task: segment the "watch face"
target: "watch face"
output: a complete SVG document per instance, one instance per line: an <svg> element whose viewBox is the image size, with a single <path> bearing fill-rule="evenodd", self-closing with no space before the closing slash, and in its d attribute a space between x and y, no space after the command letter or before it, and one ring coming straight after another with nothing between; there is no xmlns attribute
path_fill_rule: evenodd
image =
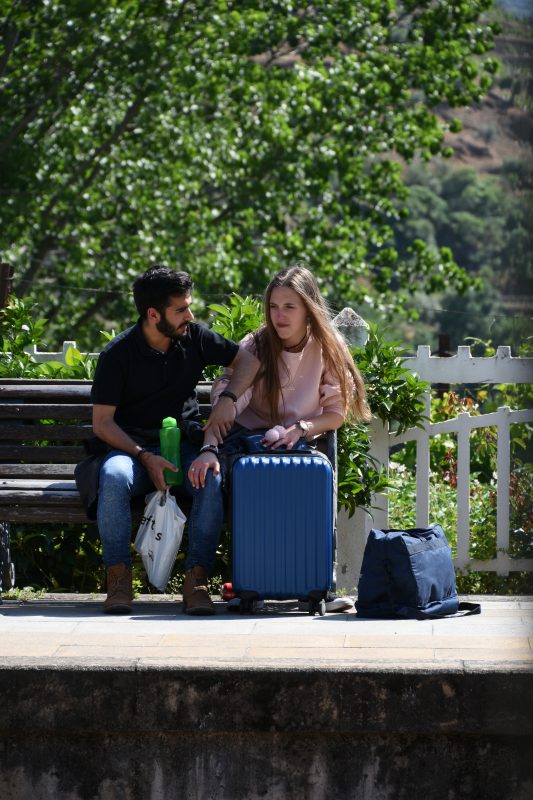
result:
<svg viewBox="0 0 533 800"><path fill-rule="evenodd" d="M308 432L309 428L309 427L308 423L302 420L299 420L297 424L300 429L305 432Z"/></svg>

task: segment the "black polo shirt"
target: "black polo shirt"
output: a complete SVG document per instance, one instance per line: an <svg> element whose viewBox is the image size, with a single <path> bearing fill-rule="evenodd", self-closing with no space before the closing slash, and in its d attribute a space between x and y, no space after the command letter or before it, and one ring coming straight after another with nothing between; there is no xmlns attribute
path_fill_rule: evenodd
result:
<svg viewBox="0 0 533 800"><path fill-rule="evenodd" d="M209 365L228 366L235 358L239 348L237 344L196 323L189 323L187 335L173 341L168 351L163 354L150 347L142 334L141 319L136 324L113 339L100 354L93 381L91 396L93 404L116 405L115 420L125 431L134 428L159 429L164 418L170 415L179 420L184 416L189 419L198 415L198 404L196 399L195 386L201 378L204 368Z"/></svg>

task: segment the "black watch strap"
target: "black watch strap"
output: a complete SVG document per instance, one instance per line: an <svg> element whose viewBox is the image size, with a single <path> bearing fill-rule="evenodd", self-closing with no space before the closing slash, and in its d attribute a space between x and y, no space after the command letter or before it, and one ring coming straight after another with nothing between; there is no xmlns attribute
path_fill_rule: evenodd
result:
<svg viewBox="0 0 533 800"><path fill-rule="evenodd" d="M232 399L234 403L236 403L238 398L237 397L233 392L227 390L223 390L220 394L219 397L228 397Z"/></svg>

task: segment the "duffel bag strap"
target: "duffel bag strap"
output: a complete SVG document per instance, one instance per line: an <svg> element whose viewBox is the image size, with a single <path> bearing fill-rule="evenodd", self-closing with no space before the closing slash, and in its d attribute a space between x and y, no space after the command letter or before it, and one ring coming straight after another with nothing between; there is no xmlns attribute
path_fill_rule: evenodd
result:
<svg viewBox="0 0 533 800"><path fill-rule="evenodd" d="M481 614L481 606L479 603L475 603L464 601L459 603L459 606L457 614L463 616Z"/></svg>
<svg viewBox="0 0 533 800"><path fill-rule="evenodd" d="M441 619L445 619L456 618L462 616L476 615L481 613L481 606L477 603L463 601L458 604L458 610L451 614L433 614L422 612L424 611L413 610L413 618L420 620Z"/></svg>

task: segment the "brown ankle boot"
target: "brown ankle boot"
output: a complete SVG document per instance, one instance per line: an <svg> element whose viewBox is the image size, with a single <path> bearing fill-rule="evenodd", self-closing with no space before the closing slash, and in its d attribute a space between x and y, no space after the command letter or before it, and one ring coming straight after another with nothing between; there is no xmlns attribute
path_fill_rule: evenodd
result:
<svg viewBox="0 0 533 800"><path fill-rule="evenodd" d="M132 586L132 576L131 569L123 563L111 566L107 570L107 597L104 603L103 608L104 613L118 614L129 613L132 609L132 601L133 597Z"/></svg>
<svg viewBox="0 0 533 800"><path fill-rule="evenodd" d="M185 614L194 615L213 615L215 612L215 607L209 595L207 585L207 572L200 566L196 566L186 572L183 588L183 602Z"/></svg>

